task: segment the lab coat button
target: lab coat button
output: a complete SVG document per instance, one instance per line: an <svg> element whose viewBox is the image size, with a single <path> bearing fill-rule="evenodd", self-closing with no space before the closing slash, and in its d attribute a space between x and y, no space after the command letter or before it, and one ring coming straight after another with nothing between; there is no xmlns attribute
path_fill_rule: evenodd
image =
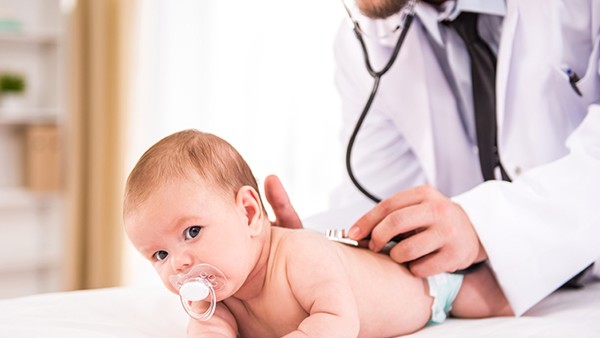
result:
<svg viewBox="0 0 600 338"><path fill-rule="evenodd" d="M522 171L522 168L518 166L516 167L515 167L513 171L516 176L517 176L521 175Z"/></svg>

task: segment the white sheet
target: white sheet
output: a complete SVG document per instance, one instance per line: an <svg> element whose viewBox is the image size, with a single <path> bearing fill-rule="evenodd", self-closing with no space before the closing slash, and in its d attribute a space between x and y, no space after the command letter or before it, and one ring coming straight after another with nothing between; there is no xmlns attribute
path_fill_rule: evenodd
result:
<svg viewBox="0 0 600 338"><path fill-rule="evenodd" d="M0 301L0 337L167 337L171 338L186 337L185 331L187 318L176 297L161 287L142 288L123 287L83 291L46 294ZM410 336L419 338L428 337L585 337L600 338L600 281L596 281L579 290L560 290L536 306L520 318L495 318L475 320L450 319L444 324L426 328Z"/></svg>

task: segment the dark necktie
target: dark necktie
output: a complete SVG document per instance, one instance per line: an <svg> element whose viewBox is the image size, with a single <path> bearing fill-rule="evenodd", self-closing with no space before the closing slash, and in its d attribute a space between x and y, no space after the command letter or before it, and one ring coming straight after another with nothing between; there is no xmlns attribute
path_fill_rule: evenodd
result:
<svg viewBox="0 0 600 338"><path fill-rule="evenodd" d="M496 58L492 50L479 36L477 30L477 21L478 17L477 13L463 12L455 19L447 24L455 30L464 41L471 63L471 72L476 133L480 164L484 180L495 180L494 170L499 166L503 179L509 180L500 162L497 148L495 82L496 74Z"/></svg>

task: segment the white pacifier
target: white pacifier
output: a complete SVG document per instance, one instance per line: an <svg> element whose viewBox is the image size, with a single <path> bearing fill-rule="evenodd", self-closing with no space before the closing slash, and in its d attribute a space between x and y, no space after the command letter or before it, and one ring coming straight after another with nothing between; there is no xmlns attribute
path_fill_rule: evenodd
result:
<svg viewBox="0 0 600 338"><path fill-rule="evenodd" d="M223 288L227 281L223 273L215 267L209 264L200 264L191 268L188 272L170 276L169 280L173 286L178 290L183 307L190 317L203 321L209 320L212 316L215 310L217 301L215 292ZM209 303L208 308L205 312L199 313L193 310L192 307L194 302L205 302Z"/></svg>

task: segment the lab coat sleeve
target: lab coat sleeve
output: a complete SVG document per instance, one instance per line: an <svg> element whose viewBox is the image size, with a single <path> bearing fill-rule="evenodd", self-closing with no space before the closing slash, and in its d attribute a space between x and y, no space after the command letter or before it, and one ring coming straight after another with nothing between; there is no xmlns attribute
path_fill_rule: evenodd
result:
<svg viewBox="0 0 600 338"><path fill-rule="evenodd" d="M600 207L598 195L600 188L600 105L592 105L585 119L566 142L570 151L568 155L554 162L530 170L511 183L500 181L490 181L454 198L468 214L488 255L489 262L516 315L520 315L600 257Z"/></svg>

